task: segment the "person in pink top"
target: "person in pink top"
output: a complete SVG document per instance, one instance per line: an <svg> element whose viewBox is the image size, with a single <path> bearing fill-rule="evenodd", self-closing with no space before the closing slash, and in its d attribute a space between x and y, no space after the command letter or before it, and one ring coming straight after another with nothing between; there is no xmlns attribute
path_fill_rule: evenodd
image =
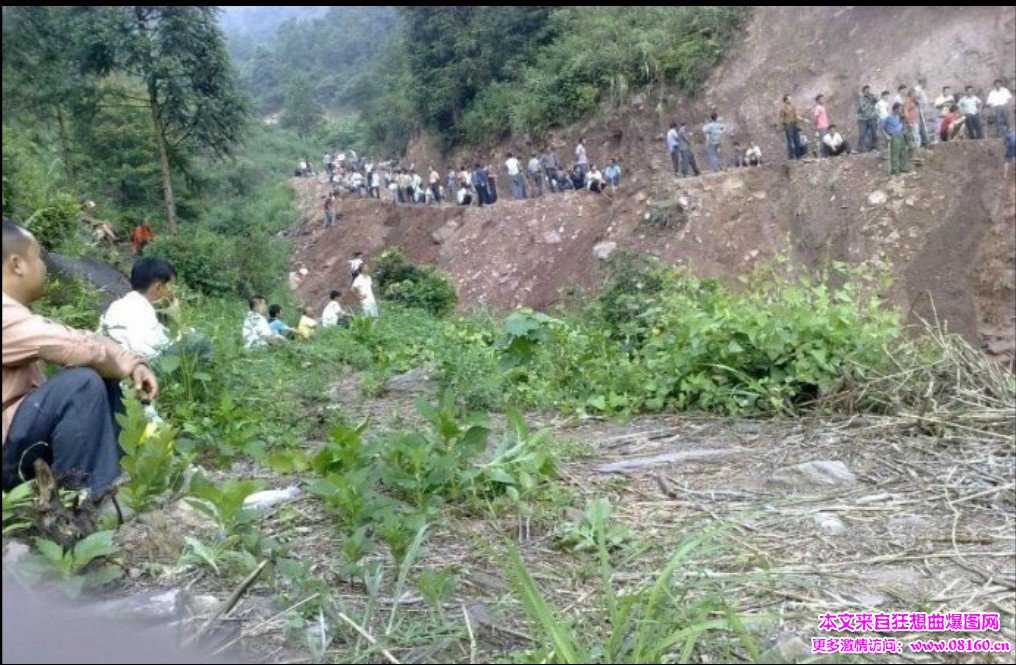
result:
<svg viewBox="0 0 1016 665"><path fill-rule="evenodd" d="M124 351L113 339L88 332L75 330L32 313L27 306L43 295L46 273L39 244L31 233L5 217L2 229L2 385L3 487L5 491L34 476L34 460L44 459L65 488L88 488L96 498L120 478L118 432L113 413L121 410L119 379L132 378L142 400L155 399L159 384L142 356ZM47 381L41 369L46 360L63 368Z"/></svg>
<svg viewBox="0 0 1016 665"><path fill-rule="evenodd" d="M910 134L910 143L912 147L921 147L920 129L921 125L920 107L919 102L913 90L908 90L903 95L903 114L908 126L907 128Z"/></svg>
<svg viewBox="0 0 1016 665"><path fill-rule="evenodd" d="M815 105L812 111L813 124L816 129L816 136L818 140L818 144L821 148L821 154L825 157L825 150L823 140L828 132L829 126L829 122L823 94L820 94L815 97Z"/></svg>

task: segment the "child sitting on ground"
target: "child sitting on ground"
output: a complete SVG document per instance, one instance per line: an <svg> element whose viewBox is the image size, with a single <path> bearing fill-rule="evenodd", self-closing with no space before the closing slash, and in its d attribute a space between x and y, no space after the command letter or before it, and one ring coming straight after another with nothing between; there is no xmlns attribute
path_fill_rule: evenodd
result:
<svg viewBox="0 0 1016 665"><path fill-rule="evenodd" d="M269 315L268 323L271 330L277 335L293 336L296 331L279 318L282 309L280 305L276 304L271 304L268 311Z"/></svg>
<svg viewBox="0 0 1016 665"><path fill-rule="evenodd" d="M305 306L302 312L302 315L298 323L297 332L302 338L309 339L313 334L318 324L317 320L313 317L313 308L310 306Z"/></svg>

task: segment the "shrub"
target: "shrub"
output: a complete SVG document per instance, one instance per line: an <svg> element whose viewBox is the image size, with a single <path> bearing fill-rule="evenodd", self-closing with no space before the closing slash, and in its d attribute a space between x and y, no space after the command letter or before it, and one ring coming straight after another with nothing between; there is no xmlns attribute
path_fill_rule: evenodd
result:
<svg viewBox="0 0 1016 665"><path fill-rule="evenodd" d="M412 307L423 309L437 316L447 315L453 311L457 302L455 290L449 279L435 267L415 265L405 260L396 249L388 249L383 252L375 262L374 275L382 298Z"/></svg>

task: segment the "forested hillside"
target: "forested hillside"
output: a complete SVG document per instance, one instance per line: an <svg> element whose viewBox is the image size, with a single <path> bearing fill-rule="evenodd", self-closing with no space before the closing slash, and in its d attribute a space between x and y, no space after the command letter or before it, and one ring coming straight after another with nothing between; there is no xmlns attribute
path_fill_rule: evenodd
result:
<svg viewBox="0 0 1016 665"><path fill-rule="evenodd" d="M441 138L445 145L493 143L508 133L532 135L573 121L596 108L602 100L623 101L629 93L648 87L661 94L668 90L696 91L747 17L746 9L735 7L506 7L403 7L396 12L390 8L331 8L325 16L283 22L275 38L251 49L249 36L235 35L229 40L246 84L263 114L280 110L296 113L295 105L308 106L300 90L309 87L321 110L356 112L373 142L401 151L412 132L425 130ZM298 72L307 79L293 82L291 72Z"/></svg>

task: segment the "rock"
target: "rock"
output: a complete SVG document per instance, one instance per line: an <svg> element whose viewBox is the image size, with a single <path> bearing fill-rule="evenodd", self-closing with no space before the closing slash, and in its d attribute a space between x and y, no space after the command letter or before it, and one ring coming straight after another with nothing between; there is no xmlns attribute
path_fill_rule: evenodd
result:
<svg viewBox="0 0 1016 665"><path fill-rule="evenodd" d="M760 656L760 662L765 663L793 663L809 659L813 656L810 645L806 644L801 638L795 635L788 635L780 638L774 646L764 652Z"/></svg>
<svg viewBox="0 0 1016 665"><path fill-rule="evenodd" d="M842 521L835 515L831 513L818 512L811 515L816 525L828 533L835 535L843 532L846 528Z"/></svg>
<svg viewBox="0 0 1016 665"><path fill-rule="evenodd" d="M30 551L30 547L26 544L15 540L11 540L3 544L3 565L5 569L9 566L17 565Z"/></svg>
<svg viewBox="0 0 1016 665"><path fill-rule="evenodd" d="M749 256L753 259L757 257L759 254L759 250L755 249L754 249L749 252Z"/></svg>
<svg viewBox="0 0 1016 665"><path fill-rule="evenodd" d="M561 237L558 232L553 231L549 231L543 234L543 242L547 244L557 244L561 243Z"/></svg>
<svg viewBox="0 0 1016 665"><path fill-rule="evenodd" d="M868 195L867 200L868 204L873 206L877 206L885 204L888 199L886 192L880 190L876 190Z"/></svg>
<svg viewBox="0 0 1016 665"><path fill-rule="evenodd" d="M448 221L443 225L431 234L432 239L436 244L440 244L448 240L458 228L458 224L454 221Z"/></svg>
<svg viewBox="0 0 1016 665"><path fill-rule="evenodd" d="M596 244L593 248L593 253L596 258L602 260L607 260L616 249L618 243L611 241L605 241Z"/></svg>
<svg viewBox="0 0 1016 665"><path fill-rule="evenodd" d="M824 460L807 462L778 470L772 476L769 481L772 484L782 485L797 488L842 486L857 483L856 477L843 462Z"/></svg>
<svg viewBox="0 0 1016 665"><path fill-rule="evenodd" d="M416 368L407 372L390 378L386 385L386 389L391 392L420 393L428 391L434 387L432 378L427 370L423 368Z"/></svg>
<svg viewBox="0 0 1016 665"><path fill-rule="evenodd" d="M283 489L259 491L247 496L244 500L243 504L244 508L252 510L263 510L284 502L291 501L300 496L301 492L298 486L294 485Z"/></svg>
<svg viewBox="0 0 1016 665"><path fill-rule="evenodd" d="M110 303L128 293L131 289L130 283L126 276L112 264L94 257L69 257L47 251L43 258L48 271L59 277L67 279L72 278L80 279L90 283L99 290L102 310L106 309Z"/></svg>
<svg viewBox="0 0 1016 665"><path fill-rule="evenodd" d="M131 620L149 623L165 623L183 615L184 609L187 605L187 592L183 589L178 588L166 591L145 593L93 603L87 606L89 612L121 621L126 620Z"/></svg>
<svg viewBox="0 0 1016 665"><path fill-rule="evenodd" d="M647 198L647 194L643 191L639 191L634 197L636 202L640 203L644 202Z"/></svg>
<svg viewBox="0 0 1016 665"><path fill-rule="evenodd" d="M598 473L622 473L627 471L649 467L655 467L681 461L704 461L728 457L743 452L738 449L691 449L655 455L631 457L620 461L599 465L593 469Z"/></svg>
<svg viewBox="0 0 1016 665"><path fill-rule="evenodd" d="M764 200L768 197L767 196L766 192L762 191L757 191L752 194L752 195L754 199L759 200Z"/></svg>

